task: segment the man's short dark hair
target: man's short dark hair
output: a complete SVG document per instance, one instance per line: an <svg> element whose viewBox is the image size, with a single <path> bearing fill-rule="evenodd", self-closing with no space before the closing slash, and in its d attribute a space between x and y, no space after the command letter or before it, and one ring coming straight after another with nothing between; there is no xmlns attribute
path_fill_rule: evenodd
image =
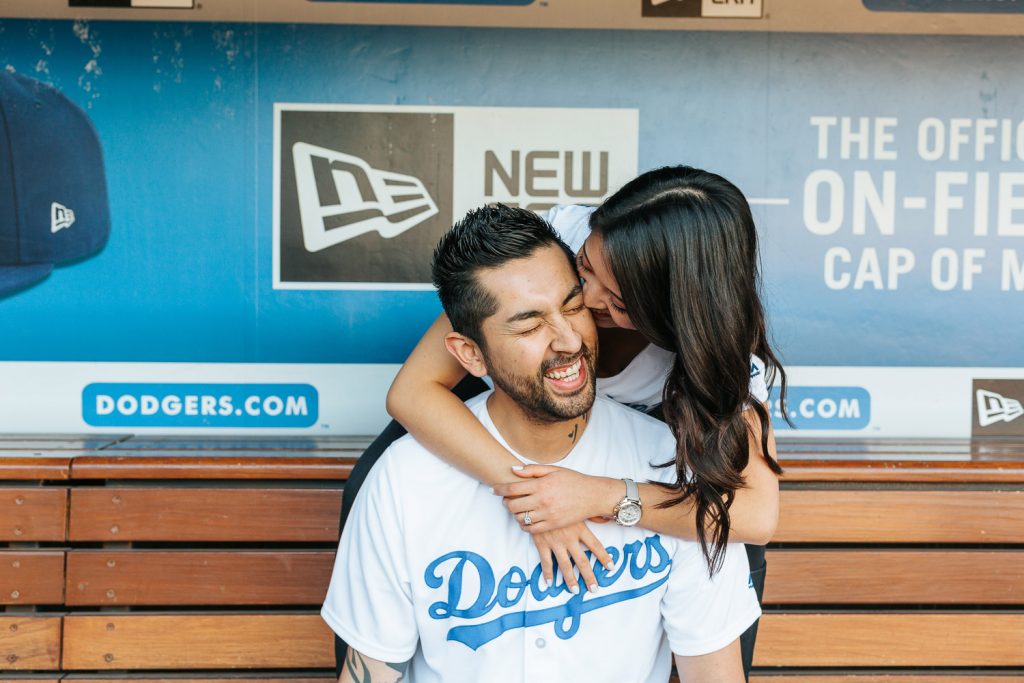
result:
<svg viewBox="0 0 1024 683"><path fill-rule="evenodd" d="M477 274L482 269L497 268L512 260L529 257L540 248L550 245L558 245L565 253L570 265L574 269L574 256L546 221L533 211L495 204L470 211L443 236L434 250L432 265L432 278L443 307L455 331L483 346L482 322L497 311L498 303L492 294L478 281Z"/></svg>

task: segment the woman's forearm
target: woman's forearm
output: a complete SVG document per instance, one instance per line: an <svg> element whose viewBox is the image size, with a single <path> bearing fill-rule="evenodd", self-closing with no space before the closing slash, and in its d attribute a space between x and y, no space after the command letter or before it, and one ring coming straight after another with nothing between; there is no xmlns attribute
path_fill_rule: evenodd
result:
<svg viewBox="0 0 1024 683"><path fill-rule="evenodd" d="M730 541L761 545L766 544L774 534L778 523L779 505L779 480L768 466L762 454L760 431L755 412L747 410L748 423L752 424L749 447L750 451L749 465L742 471L747 486L736 491L730 509ZM696 510L689 501L666 508L658 508L659 504L674 497L674 493L654 484L640 484L640 495L643 506L643 513L639 525L647 529L672 536L693 540L697 538ZM616 480L605 480L597 490L595 514L608 515L625 494L625 484ZM774 436L770 432L768 441L769 453L775 458Z"/></svg>
<svg viewBox="0 0 1024 683"><path fill-rule="evenodd" d="M521 463L499 443L451 390L467 373L444 346L444 337L452 330L448 319L442 315L431 326L414 349L393 382L387 397L387 411L425 447L446 462L481 482L490 485L516 480L510 468Z"/></svg>
<svg viewBox="0 0 1024 683"><path fill-rule="evenodd" d="M400 400L395 405L393 415L416 439L423 446L449 464L484 484L492 485L517 480L510 467L523 464L504 448L486 429L467 407L448 389L440 385L421 387L415 407Z"/></svg>
<svg viewBox="0 0 1024 683"><path fill-rule="evenodd" d="M747 477L748 487L737 490L732 504L729 509L730 523L730 541L761 545L767 544L775 532L778 516L778 480L767 466L749 467L744 472ZM658 504L673 497L673 493L655 485L640 485L643 513L640 525L648 529L669 535L692 540L697 538L696 530L697 526L695 508L689 501L666 508L659 508ZM751 481L756 477L751 469L756 469L758 482ZM761 476L761 469L768 476Z"/></svg>

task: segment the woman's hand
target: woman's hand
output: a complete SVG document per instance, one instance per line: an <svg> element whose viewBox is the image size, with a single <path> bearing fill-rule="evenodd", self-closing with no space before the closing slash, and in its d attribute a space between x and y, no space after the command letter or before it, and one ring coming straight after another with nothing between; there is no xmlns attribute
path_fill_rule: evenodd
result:
<svg viewBox="0 0 1024 683"><path fill-rule="evenodd" d="M609 572L614 567L610 555L585 523L579 521L567 527L534 534L532 537L539 553L543 577L549 586L553 583L553 567L555 561L565 583L574 595L579 591L578 581L573 570L573 562L579 572L579 577L591 593L598 591L598 586L591 562L586 553L587 549Z"/></svg>
<svg viewBox="0 0 1024 683"><path fill-rule="evenodd" d="M585 475L572 470L550 465L529 465L522 467L513 467L513 472L525 480L518 482L494 485L493 492L503 497L506 506L527 532L538 534L570 526L588 519L610 515L615 505L621 500L624 490L621 480ZM531 524L523 524L524 513L530 513Z"/></svg>
<svg viewBox="0 0 1024 683"><path fill-rule="evenodd" d="M601 543L583 521L587 519L597 522L608 521L601 515L610 514L614 506L622 497L616 493L622 486L621 481L600 477L593 477L560 467L543 465L530 465L512 470L525 481L495 485L494 494L503 496L505 504L524 530L532 534L541 559L542 570L545 580L550 584L553 579L553 558L571 590L578 588L577 580L571 566L575 563L585 584L593 591L597 585L590 562L584 553L587 549L604 566L612 568L611 558ZM530 524L524 523L528 512Z"/></svg>

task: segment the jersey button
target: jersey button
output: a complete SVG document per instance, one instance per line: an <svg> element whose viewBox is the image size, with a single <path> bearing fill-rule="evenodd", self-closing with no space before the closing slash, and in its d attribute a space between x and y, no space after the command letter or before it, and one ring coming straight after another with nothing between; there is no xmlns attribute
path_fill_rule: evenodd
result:
<svg viewBox="0 0 1024 683"><path fill-rule="evenodd" d="M536 647L540 649L544 648L546 646L546 642L544 638L537 638L535 642Z"/></svg>

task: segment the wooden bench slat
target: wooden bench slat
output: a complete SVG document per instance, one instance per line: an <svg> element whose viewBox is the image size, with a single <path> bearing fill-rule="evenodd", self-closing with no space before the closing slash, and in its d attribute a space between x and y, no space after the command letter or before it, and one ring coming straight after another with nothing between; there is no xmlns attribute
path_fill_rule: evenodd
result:
<svg viewBox="0 0 1024 683"><path fill-rule="evenodd" d="M0 605L49 605L62 604L64 600L64 551L19 551L1 550L0 555Z"/></svg>
<svg viewBox="0 0 1024 683"><path fill-rule="evenodd" d="M158 669L330 668L334 666L333 635L318 614L197 614L193 615L111 615L97 616L69 615L64 618L64 670Z"/></svg>
<svg viewBox="0 0 1024 683"><path fill-rule="evenodd" d="M905 457L916 455L959 455L1000 456L1024 458L1024 441L1014 437L986 437L978 439L962 438L810 438L781 435L777 438L778 452L784 457L794 454L805 453L824 455L835 453L878 454L889 454Z"/></svg>
<svg viewBox="0 0 1024 683"><path fill-rule="evenodd" d="M42 617L26 615L19 616L0 616L0 670L58 670L60 666L61 640L61 616Z"/></svg>
<svg viewBox="0 0 1024 683"><path fill-rule="evenodd" d="M977 462L900 461L890 460L881 461L849 460L826 461L822 460L782 460L781 464L785 471L783 482L861 482L896 483L1024 483L1024 462Z"/></svg>
<svg viewBox="0 0 1024 683"><path fill-rule="evenodd" d="M0 480L31 481L63 481L69 478L72 458L70 456L48 453L44 455L26 454L19 452L8 452L0 451Z"/></svg>
<svg viewBox="0 0 1024 683"><path fill-rule="evenodd" d="M764 604L969 604L1024 605L1024 551L1014 550L981 551L925 550L793 550L771 549L767 552L768 566Z"/></svg>
<svg viewBox="0 0 1024 683"><path fill-rule="evenodd" d="M337 540L341 500L341 489L175 488L128 488L107 487L100 489L79 488L72 491L69 539L76 541L252 541L332 542Z"/></svg>
<svg viewBox="0 0 1024 683"><path fill-rule="evenodd" d="M361 452L376 436L371 435L301 437L283 436L276 437L268 436L210 436L194 437L175 435L136 435L106 447L104 451L181 451L185 450L210 452L239 450L246 451L258 450L297 453L316 451L354 451Z"/></svg>
<svg viewBox="0 0 1024 683"><path fill-rule="evenodd" d="M126 439L128 435L26 434L1 434L0 439L0 451L67 451L86 452L106 448Z"/></svg>
<svg viewBox="0 0 1024 683"><path fill-rule="evenodd" d="M0 489L0 541L18 542L39 541L64 541L66 537L67 503L67 488L36 487L32 488L12 487Z"/></svg>
<svg viewBox="0 0 1024 683"><path fill-rule="evenodd" d="M354 456L327 455L313 457L307 456L284 456L275 451L256 455L240 455L231 451L218 455L197 455L193 452L186 455L162 456L146 455L89 455L76 458L72 466L72 476L76 479L260 479L347 480L356 459Z"/></svg>
<svg viewBox="0 0 1024 683"><path fill-rule="evenodd" d="M70 551L67 560L67 605L319 605L325 596L334 563L334 551L99 551Z"/></svg>
<svg viewBox="0 0 1024 683"><path fill-rule="evenodd" d="M909 543L1024 543L1024 491L972 490L817 490L789 489L782 491L779 526L773 540L779 542Z"/></svg>
<svg viewBox="0 0 1024 683"><path fill-rule="evenodd" d="M783 437L778 440L778 456L786 471L784 482L869 482L1024 483L1024 440L964 439L923 439L911 440L877 439L832 440L826 439L796 439Z"/></svg>
<svg viewBox="0 0 1024 683"><path fill-rule="evenodd" d="M989 613L872 613L858 614L836 613L768 613L761 618L754 660L754 666L820 667L887 667L1024 666L1024 613Z"/></svg>
<svg viewBox="0 0 1024 683"><path fill-rule="evenodd" d="M197 455L195 450L170 453L155 451L149 454L85 455L76 457L71 466L71 477L84 480L107 479L274 479L347 480L357 459L357 450L352 455L324 454L311 457L307 455L284 456L273 450L256 454L225 451L215 454ZM1024 483L1024 462L913 462L846 460L840 461L801 460L783 462L786 482L971 483ZM67 478L68 474L39 470L23 471L12 467L12 478L37 479Z"/></svg>

